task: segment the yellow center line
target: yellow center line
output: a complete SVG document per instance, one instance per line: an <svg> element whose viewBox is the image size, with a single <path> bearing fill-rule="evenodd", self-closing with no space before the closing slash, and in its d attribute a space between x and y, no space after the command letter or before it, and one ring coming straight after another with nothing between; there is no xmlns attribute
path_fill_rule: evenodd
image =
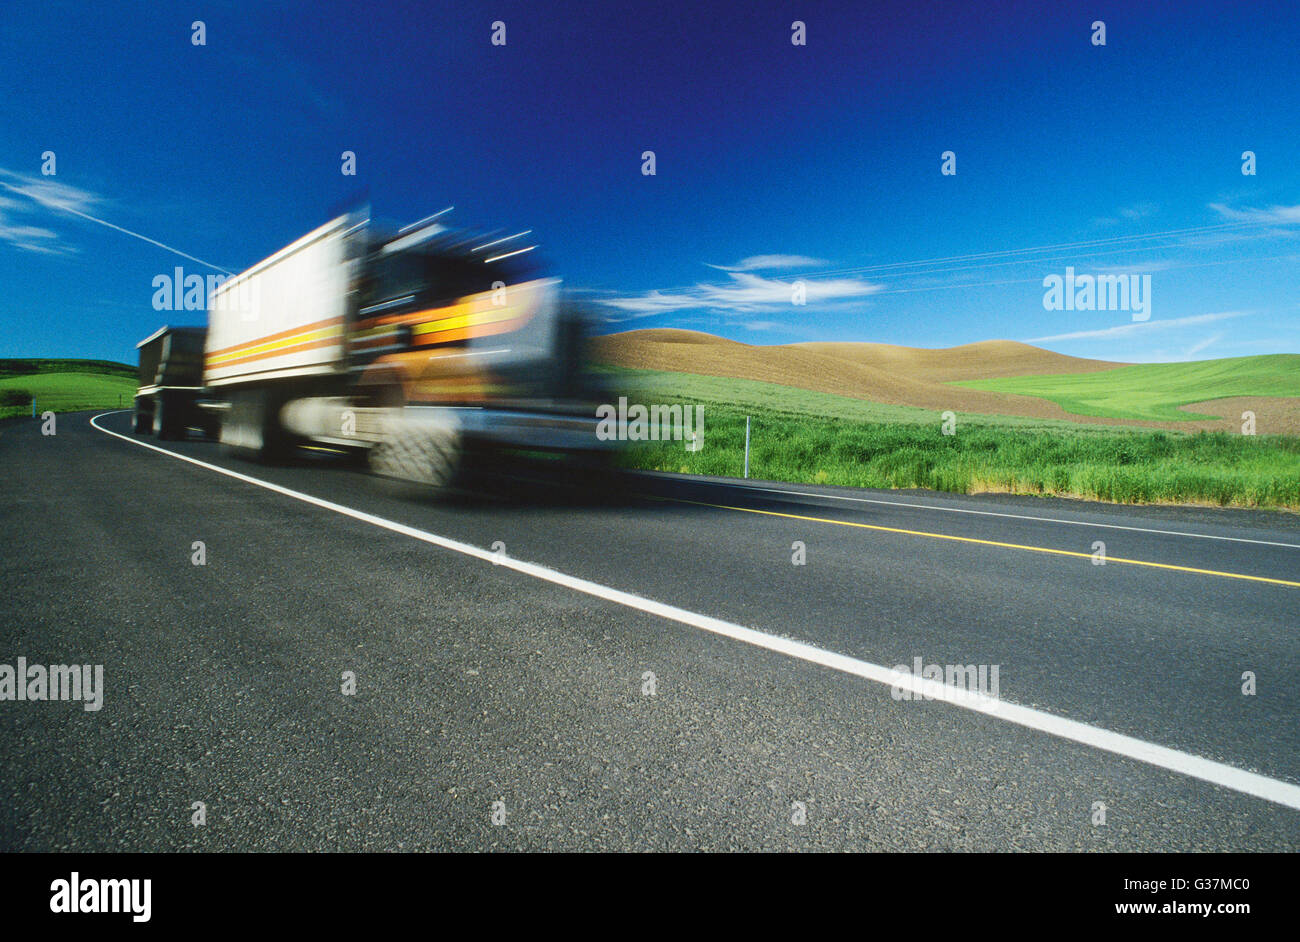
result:
<svg viewBox="0 0 1300 942"><path fill-rule="evenodd" d="M676 498L647 495L654 499L798 520L967 543L1087 559L1094 558L1091 553L989 540L934 532L915 530L749 508ZM1300 588L1300 582L1268 577L1190 567L1117 557L1106 555L1105 563L1116 563L1245 580Z"/></svg>

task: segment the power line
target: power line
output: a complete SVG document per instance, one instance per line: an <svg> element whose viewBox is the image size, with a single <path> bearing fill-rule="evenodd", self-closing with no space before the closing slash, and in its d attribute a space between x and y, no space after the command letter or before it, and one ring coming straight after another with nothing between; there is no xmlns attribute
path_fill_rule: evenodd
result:
<svg viewBox="0 0 1300 942"><path fill-rule="evenodd" d="M959 267L907 268L920 265L945 265L954 262L1036 255L1040 253L1065 249L1079 249L1098 248L1102 250L1078 254L1093 255L1121 254L1134 251L1150 251L1160 246L1113 249L1106 247L1111 246L1209 233L1227 233L1243 229L1260 228L1285 224L1274 221L1249 221L1188 227L1134 235L1109 237L1011 249L900 262L799 273L793 277L802 280L814 280L838 275L869 274L884 277L895 275L924 276L1034 262L1048 262L1054 259L1024 257L1011 260ZM698 288L698 283L654 290L659 293L685 292Z"/></svg>

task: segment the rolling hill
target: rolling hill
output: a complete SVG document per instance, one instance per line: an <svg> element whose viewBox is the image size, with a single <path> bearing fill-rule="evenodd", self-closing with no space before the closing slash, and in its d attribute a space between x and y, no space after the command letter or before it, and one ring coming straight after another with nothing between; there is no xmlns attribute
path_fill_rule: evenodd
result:
<svg viewBox="0 0 1300 942"><path fill-rule="evenodd" d="M749 380L897 406L1095 424L1126 424L1191 431L1236 429L1245 410L1255 411L1262 430L1300 435L1300 354L1167 364L1129 364L1072 357L1014 341L990 340L941 350L855 342L754 346L704 333L673 329L648 329L607 335L593 340L592 353L598 362L625 368Z"/></svg>
<svg viewBox="0 0 1300 942"><path fill-rule="evenodd" d="M34 402L36 414L46 411L62 412L130 406L137 384L137 372L134 367L109 361L60 359L0 359L0 418L32 415Z"/></svg>

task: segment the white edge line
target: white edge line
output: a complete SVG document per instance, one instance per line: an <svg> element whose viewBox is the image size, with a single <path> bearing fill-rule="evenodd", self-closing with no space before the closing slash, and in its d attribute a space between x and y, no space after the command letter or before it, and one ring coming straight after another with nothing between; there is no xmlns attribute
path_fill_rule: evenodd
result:
<svg viewBox="0 0 1300 942"><path fill-rule="evenodd" d="M1207 534L1082 521L961 508L947 507L890 500L796 491L739 483L698 479L695 483L788 495L877 504L945 512L983 515L1050 523L1122 530L1146 533L1264 545L1300 550L1300 544ZM673 475L669 479L683 479L691 476Z"/></svg>
<svg viewBox="0 0 1300 942"><path fill-rule="evenodd" d="M98 430L127 442L265 489L406 536L624 606L817 665L1006 720L1011 723L1165 769L1300 811L1300 786L1051 714L898 671L813 646L662 603L402 524L168 450L98 426L97 420L116 411L93 416L89 423Z"/></svg>

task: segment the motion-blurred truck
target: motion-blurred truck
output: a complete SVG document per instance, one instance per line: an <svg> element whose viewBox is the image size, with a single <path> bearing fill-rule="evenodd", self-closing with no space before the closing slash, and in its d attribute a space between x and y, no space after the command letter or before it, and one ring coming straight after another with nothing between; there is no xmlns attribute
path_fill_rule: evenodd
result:
<svg viewBox="0 0 1300 942"><path fill-rule="evenodd" d="M561 298L559 280L541 274L521 233L510 236L478 235L444 226L441 213L394 232L382 230L362 211L339 216L220 285L211 295L204 358L204 407L218 413L220 442L251 456L271 461L302 444L315 443L365 453L376 473L436 486L448 485L481 463L467 460L508 450L600 460L607 446L596 437L595 394L584 366L586 320Z"/></svg>
<svg viewBox="0 0 1300 942"><path fill-rule="evenodd" d="M139 387L134 397L133 429L138 434L156 434L160 439L183 438L191 427L204 431L215 431L215 423L211 415L198 408L198 401L203 388L203 370L206 329L201 327L169 327L165 326L139 343Z"/></svg>

